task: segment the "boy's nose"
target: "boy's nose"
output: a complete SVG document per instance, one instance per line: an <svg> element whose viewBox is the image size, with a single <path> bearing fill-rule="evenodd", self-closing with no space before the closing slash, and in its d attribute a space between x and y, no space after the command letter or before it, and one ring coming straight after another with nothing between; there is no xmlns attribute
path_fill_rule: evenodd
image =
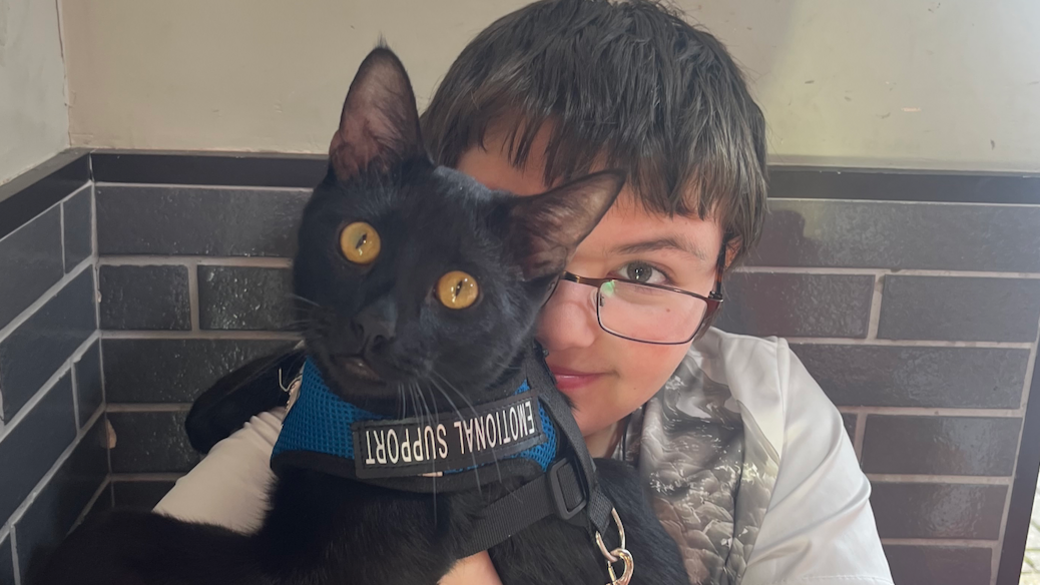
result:
<svg viewBox="0 0 1040 585"><path fill-rule="evenodd" d="M600 330L595 309L595 288L566 281L561 281L553 295L544 306L539 317L537 337L541 344L550 352L591 346Z"/></svg>

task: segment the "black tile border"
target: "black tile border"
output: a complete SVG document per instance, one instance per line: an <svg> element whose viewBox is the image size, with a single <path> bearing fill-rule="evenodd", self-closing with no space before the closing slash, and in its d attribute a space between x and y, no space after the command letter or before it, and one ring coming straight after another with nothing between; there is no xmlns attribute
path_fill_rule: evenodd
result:
<svg viewBox="0 0 1040 585"><path fill-rule="evenodd" d="M327 170L327 157L320 155L305 155L217 152L209 153L189 152L96 151L91 154L94 178L98 182L175 184L250 187L314 188L324 177Z"/></svg>
<svg viewBox="0 0 1040 585"><path fill-rule="evenodd" d="M1018 457L1014 475L1000 555L996 585L1017 585L1020 579L1040 467L1040 353L1034 359L1034 366L1028 391L1029 396L1024 417Z"/></svg>
<svg viewBox="0 0 1040 585"><path fill-rule="evenodd" d="M90 156L82 150L71 150L59 154L38 166L0 186L0 238L4 237L31 220L56 203L85 185L90 179Z"/></svg>
<svg viewBox="0 0 1040 585"><path fill-rule="evenodd" d="M786 200L791 198L964 203L1009 204L1040 204L1040 174L946 171L920 171L873 169L853 169L783 166L772 166L769 170L769 198Z"/></svg>
<svg viewBox="0 0 1040 585"><path fill-rule="evenodd" d="M324 177L327 169L326 156L318 154L268 153L208 151L94 150L75 148L63 152L25 173L0 186L0 239L93 178L96 182L288 188L311 189ZM888 169L812 167L776 165L770 167L770 197L776 199L802 198L821 199L936 202L967 202L997 204L1040 204L1040 174L945 171L917 171Z"/></svg>

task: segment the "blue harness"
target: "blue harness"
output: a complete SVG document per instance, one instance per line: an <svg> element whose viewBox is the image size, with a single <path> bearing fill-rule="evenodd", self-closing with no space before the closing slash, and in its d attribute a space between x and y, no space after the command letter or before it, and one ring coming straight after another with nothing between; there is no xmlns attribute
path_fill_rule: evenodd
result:
<svg viewBox="0 0 1040 585"><path fill-rule="evenodd" d="M502 386L515 389L505 398L449 413L429 413L423 417L397 419L371 412L349 403L330 390L315 363L309 357L304 366L297 395L288 412L271 458L271 468L279 475L292 468L307 469L401 491L435 493L474 489L480 485L480 468L495 464L494 479L521 476L521 485L488 505L458 552L463 557L488 549L542 518L553 515L607 535L613 506L597 485L594 465L564 397L556 388L551 374L541 359L540 347L535 346L523 358L520 371Z"/></svg>
<svg viewBox="0 0 1040 585"><path fill-rule="evenodd" d="M272 455L272 463L293 452L315 453L353 461L355 478L371 478L455 474L500 461L519 458L535 462L544 473L556 457L558 448L557 429L525 377L511 397L485 405L478 405L468 415L437 413L424 417L395 419L365 410L341 398L329 389L315 363L308 357L303 369L298 396L286 417Z"/></svg>

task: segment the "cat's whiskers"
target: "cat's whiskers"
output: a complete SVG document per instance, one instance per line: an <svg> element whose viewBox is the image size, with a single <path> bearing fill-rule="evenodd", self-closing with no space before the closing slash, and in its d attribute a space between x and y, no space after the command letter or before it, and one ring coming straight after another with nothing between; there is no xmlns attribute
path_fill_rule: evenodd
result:
<svg viewBox="0 0 1040 585"><path fill-rule="evenodd" d="M461 421L464 418L452 399L440 386L436 381L431 379L432 386L446 399L454 412ZM482 493L481 486L479 469L475 455L471 449L471 456L478 494ZM472 405L470 405L471 411L472 409ZM431 373L434 373L431 369Z"/></svg>
<svg viewBox="0 0 1040 585"><path fill-rule="evenodd" d="M465 402L471 413L476 413L476 409L470 400L460 391L444 376L438 372L432 367L430 373L436 376L442 381ZM491 447L491 451L495 456L494 463L497 476L500 483L504 481L496 451L496 447ZM450 401L450 398L441 390L442 394ZM479 474L476 478L479 485ZM435 383L435 387L441 388ZM476 464L474 455L474 466Z"/></svg>
<svg viewBox="0 0 1040 585"><path fill-rule="evenodd" d="M435 421L433 414L429 408L423 391L418 382L412 381L410 387L414 387L413 398L414 402L416 394L421 402L421 412L420 409L420 404L416 402L416 408L420 421L420 429L428 425L432 426ZM431 477L434 519L435 526L437 522L437 478L435 474ZM424 422L423 417L424 413L428 420Z"/></svg>
<svg viewBox="0 0 1040 585"><path fill-rule="evenodd" d="M321 307L318 303L312 300L294 293L287 293L285 298L295 301L301 302L307 305L310 305L314 307Z"/></svg>

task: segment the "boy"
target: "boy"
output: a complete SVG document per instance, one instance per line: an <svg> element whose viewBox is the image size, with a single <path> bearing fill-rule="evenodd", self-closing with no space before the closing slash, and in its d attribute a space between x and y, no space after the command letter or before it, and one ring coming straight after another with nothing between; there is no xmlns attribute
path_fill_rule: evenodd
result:
<svg viewBox="0 0 1040 585"><path fill-rule="evenodd" d="M870 485L860 470L839 415L784 342L731 335L708 328L722 273L745 255L759 237L765 212L765 123L736 66L718 41L655 4L639 1L615 4L602 0L543 0L498 20L474 39L452 66L422 118L433 159L467 173L488 186L521 194L538 193L563 180L603 168L627 169L630 178L616 205L582 244L542 315L538 335L561 390L573 400L575 417L593 455L624 457L638 466L652 492L656 512L683 552L691 583L891 585L869 503ZM259 523L270 474L266 463L278 431L280 412L265 413L215 448L156 508L163 513L249 530ZM663 321L653 312L604 313L597 296L611 292L588 279L607 279L618 285L656 293L656 307L684 317ZM462 562L444 583L495 583L497 579L486 553Z"/></svg>

